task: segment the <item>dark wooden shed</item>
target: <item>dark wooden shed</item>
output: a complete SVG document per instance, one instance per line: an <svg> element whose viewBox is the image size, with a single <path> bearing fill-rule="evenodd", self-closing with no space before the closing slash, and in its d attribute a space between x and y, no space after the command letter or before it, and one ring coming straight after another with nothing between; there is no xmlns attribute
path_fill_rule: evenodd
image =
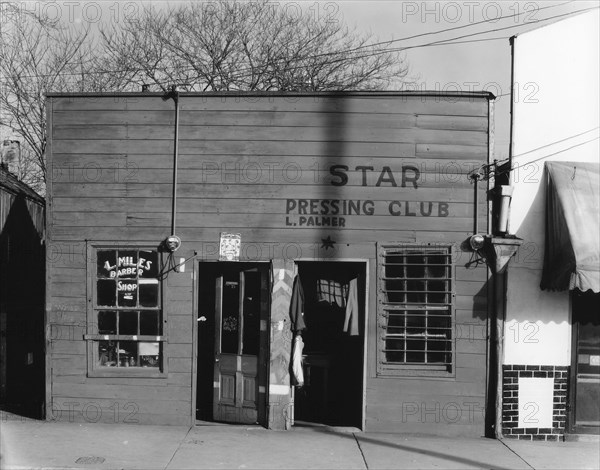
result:
<svg viewBox="0 0 600 470"><path fill-rule="evenodd" d="M44 415L45 358L44 341L45 247L45 200L28 186L20 181L2 165L0 165L0 405L3 409L27 416L40 418Z"/></svg>

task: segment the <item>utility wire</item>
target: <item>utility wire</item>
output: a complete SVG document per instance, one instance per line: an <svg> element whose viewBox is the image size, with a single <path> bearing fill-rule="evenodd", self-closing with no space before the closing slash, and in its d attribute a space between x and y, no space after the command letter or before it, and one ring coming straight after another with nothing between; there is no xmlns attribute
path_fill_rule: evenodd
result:
<svg viewBox="0 0 600 470"><path fill-rule="evenodd" d="M345 52L351 52L375 46L384 45L405 41L431 35L439 34L447 32L454 31L486 23L490 23L490 20L483 20L481 21L467 24L450 28L447 28L431 32L423 33L418 34L401 38L393 39L386 41L382 41L362 46L358 46L355 48L344 51ZM511 18L523 15L532 12L530 11L524 11L509 15L501 16L493 19L493 21L498 21L498 20ZM547 9L560 7L575 2L573 0L562 3L538 8L534 11L536 12ZM519 25L514 25L511 27L516 27L523 26L527 24L534 24L540 21L545 21L552 18L546 18ZM335 55L337 52L329 52L327 53L318 54L312 57L319 57L331 55Z"/></svg>
<svg viewBox="0 0 600 470"><path fill-rule="evenodd" d="M406 50L443 45L460 44L483 41L487 39L464 41L455 41L458 39L463 39L489 33L510 29L525 25L511 25L511 26L473 33L423 44L398 48L384 49L350 57L342 57L328 62L328 66L333 63L360 59L395 52L401 52ZM553 19L574 15L578 13L585 12L600 8L600 7L591 7L584 9L578 10L542 19L528 24L532 24ZM239 74L230 76L230 79L238 80L252 76L253 70L246 67L246 69L241 69ZM284 70L289 71L299 69L305 69L305 64L292 67L288 67ZM319 56L317 55L294 60L308 60ZM167 81L159 81L154 84L163 85L170 83ZM340 55L344 54L344 51L339 51L330 54ZM487 40L499 40L504 38L491 38ZM192 67L183 71L190 71L194 70Z"/></svg>
<svg viewBox="0 0 600 470"><path fill-rule="evenodd" d="M442 45L461 44L484 41L485 40L455 41L458 39L462 39L505 30L526 25L512 25L510 26L484 31L472 33L460 36L436 41L429 43L404 47L379 50L349 57L345 56L332 60L327 63L329 65L333 63L355 60L396 52L400 52L408 50ZM527 25L558 18L574 15L578 13L585 12L600 8L600 7L592 7L588 8L553 16L529 23ZM240 70L238 74L230 76L230 79L238 80L252 76L254 70L250 68ZM298 65L291 67L286 67L285 71L304 69L306 65ZM294 59L295 62L302 60L309 60L315 57L319 57L318 54L313 56L305 56L304 58ZM330 55L343 55L346 51L331 52ZM164 85L169 83L169 81L154 82L158 85ZM181 70L184 71L191 71L196 70L192 67ZM488 40L498 40L507 38L492 38Z"/></svg>
<svg viewBox="0 0 600 470"><path fill-rule="evenodd" d="M472 33L460 36L436 41L429 43L412 46L382 49L375 51L370 51L362 55L348 56L342 57L328 63L333 63L342 61L355 60L385 54L419 48L450 44L463 44L476 41L463 41L459 42L455 40L516 28L580 13L599 8L597 7L591 7L544 18L519 25L511 25L506 27ZM330 55L337 56L353 52L360 49L372 48L375 46L403 41L414 38L446 32L464 28L488 22L488 20L436 31L393 40L370 44L352 49L331 52L306 56L294 59L291 59L295 62L302 60L310 60L321 57ZM143 74L145 70L128 68L127 69L105 70L92 71L91 75L98 74L127 73L134 74ZM253 70L249 68L239 70L238 74L231 77L237 79L245 78L251 76L248 72ZM21 75L21 78L30 78L56 76L52 74L39 74L35 75ZM67 72L55 75L58 76L77 76L81 75L81 71L77 72ZM500 17L497 19L510 18L531 12L526 11ZM536 11L549 8L553 8L573 2L565 2L560 4L540 8ZM305 64L294 67L287 67L286 71L305 68ZM182 72L192 72L196 70L195 66L179 70ZM158 85L169 83L168 81L160 82L154 81ZM492 38L491 40L499 40L503 38Z"/></svg>
<svg viewBox="0 0 600 470"><path fill-rule="evenodd" d="M582 142L575 144L570 147L560 150L550 154L547 154L543 156L525 163L520 164L516 166L511 169L504 170L498 173L498 175L503 174L508 172L539 161L549 157L554 156L558 154L563 153L574 148L576 148L586 144L600 139L600 137L595 137L595 138Z"/></svg>
<svg viewBox="0 0 600 470"><path fill-rule="evenodd" d="M424 44L395 48L376 50L378 51L370 51L361 55L357 55L349 57L345 56L328 62L328 65L334 63L371 57L396 52L400 52L408 50L442 45L457 44L461 44L473 42L480 42L475 40L469 41L455 41L458 39L462 39L505 30L549 20L563 17L600 8L600 7L592 7L552 16L522 25L515 25L472 33L456 37L436 41ZM240 73L231 76L230 79L238 80L252 76L253 69L247 68L239 71ZM299 65L292 67L286 67L286 71L300 69L304 69L306 65ZM305 56L304 58L294 59L295 62L302 60L309 60L322 55ZM339 51L328 53L331 55L343 55L347 51ZM166 81L156 82L157 85L162 85L170 83ZM193 71L194 68L182 69L182 71ZM493 38L489 40L498 40L504 38Z"/></svg>
<svg viewBox="0 0 600 470"><path fill-rule="evenodd" d="M476 169L468 173L469 177L479 174L481 178L481 173L487 171L488 175L482 179L489 179L489 177L503 174L512 170L510 169L499 171L489 171L491 167L496 167L508 162L511 159L508 158L500 160L496 160L489 164L482 165ZM559 143L565 142L589 133L599 129L600 127L598 126L588 130L550 143L519 154L512 157L512 159L521 157L555 145ZM519 165L511 169L514 169L536 162L540 160L566 151L599 139L599 137L596 137L587 141L576 144L566 149L563 149L554 153L545 155L536 159Z"/></svg>

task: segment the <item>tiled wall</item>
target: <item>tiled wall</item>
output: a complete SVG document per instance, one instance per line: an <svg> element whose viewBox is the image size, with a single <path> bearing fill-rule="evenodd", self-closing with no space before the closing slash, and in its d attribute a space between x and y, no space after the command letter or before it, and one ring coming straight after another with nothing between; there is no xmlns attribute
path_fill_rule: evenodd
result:
<svg viewBox="0 0 600 470"><path fill-rule="evenodd" d="M502 429L504 437L531 440L563 440L565 433L569 366L507 365L503 365L503 408ZM545 379L541 383L553 378L552 397L546 397L551 404L551 410L538 410L541 415L539 421L546 422L549 427L530 427L527 423L538 419L526 419L535 416L537 403L528 403L529 409L523 406L523 397L519 401L519 382L523 388L524 381L530 379ZM547 416L542 415L547 412Z"/></svg>

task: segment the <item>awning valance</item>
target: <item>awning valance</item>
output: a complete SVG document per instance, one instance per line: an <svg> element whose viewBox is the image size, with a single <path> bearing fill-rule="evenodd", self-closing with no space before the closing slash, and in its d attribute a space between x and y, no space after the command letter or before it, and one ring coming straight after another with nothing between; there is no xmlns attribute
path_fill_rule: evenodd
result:
<svg viewBox="0 0 600 470"><path fill-rule="evenodd" d="M571 162L545 162L547 186L546 221L546 238L544 264L541 286L542 289L555 290L578 289L585 291L590 289L597 293L600 291L600 165L595 163Z"/></svg>

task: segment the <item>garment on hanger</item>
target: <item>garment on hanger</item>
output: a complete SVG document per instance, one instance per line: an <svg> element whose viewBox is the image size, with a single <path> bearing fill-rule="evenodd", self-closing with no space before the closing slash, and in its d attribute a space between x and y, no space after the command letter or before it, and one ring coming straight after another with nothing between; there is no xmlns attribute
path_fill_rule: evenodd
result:
<svg viewBox="0 0 600 470"><path fill-rule="evenodd" d="M348 285L334 280L322 279L317 279L317 301L325 301L332 305L335 304L342 308L346 308L346 300L348 293Z"/></svg>
<svg viewBox="0 0 600 470"><path fill-rule="evenodd" d="M357 287L357 278L350 280L349 286L346 307L343 331L354 337L359 334L359 307L357 295L358 292Z"/></svg>
<svg viewBox="0 0 600 470"><path fill-rule="evenodd" d="M301 387L304 385L304 381L303 364L302 358L304 345L303 341L302 336L298 334L294 338L293 344L292 359L292 384Z"/></svg>
<svg viewBox="0 0 600 470"><path fill-rule="evenodd" d="M291 299L290 310L291 330L296 333L306 329L306 326L304 318L304 294L299 275L297 275L294 280Z"/></svg>

